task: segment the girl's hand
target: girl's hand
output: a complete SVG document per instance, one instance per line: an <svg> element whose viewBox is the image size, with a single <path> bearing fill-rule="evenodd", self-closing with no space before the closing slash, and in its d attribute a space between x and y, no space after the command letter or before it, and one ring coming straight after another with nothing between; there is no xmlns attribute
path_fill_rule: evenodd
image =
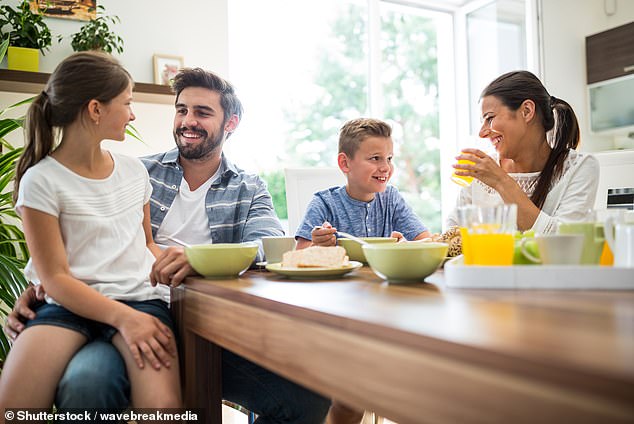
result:
<svg viewBox="0 0 634 424"><path fill-rule="evenodd" d="M313 245L318 246L336 246L336 235L335 237L336 229L326 220L321 226L317 226L312 229L311 236Z"/></svg>
<svg viewBox="0 0 634 424"><path fill-rule="evenodd" d="M152 367L158 370L164 365L168 369L171 365L171 360L176 357L177 351L175 341L169 328L165 325L157 318L151 315L130 308L130 310L122 320L117 329L121 334L125 342L128 346L137 365L143 370L146 359Z"/></svg>

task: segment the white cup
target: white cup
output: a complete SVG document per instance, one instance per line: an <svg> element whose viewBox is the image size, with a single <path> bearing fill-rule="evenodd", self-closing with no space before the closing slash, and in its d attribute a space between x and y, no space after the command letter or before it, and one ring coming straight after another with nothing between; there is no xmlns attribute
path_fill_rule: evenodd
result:
<svg viewBox="0 0 634 424"><path fill-rule="evenodd" d="M268 264L278 263L282 261L283 254L287 252L295 249L296 241L294 237L290 236L266 236L262 238L262 243L266 260Z"/></svg>
<svg viewBox="0 0 634 424"><path fill-rule="evenodd" d="M584 243L584 234L543 234L534 237L541 257L537 258L526 249L525 244L529 238L523 238L520 243L520 248L523 255L533 262L545 264L559 264L576 265L580 264Z"/></svg>
<svg viewBox="0 0 634 424"><path fill-rule="evenodd" d="M614 257L614 266L621 267L634 268L634 223L619 222L611 216L606 220L605 227L605 238L613 253Z"/></svg>

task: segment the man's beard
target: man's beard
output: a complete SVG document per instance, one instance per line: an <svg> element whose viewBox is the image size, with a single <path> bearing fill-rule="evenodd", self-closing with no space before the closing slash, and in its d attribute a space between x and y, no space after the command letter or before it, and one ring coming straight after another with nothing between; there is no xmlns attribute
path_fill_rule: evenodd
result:
<svg viewBox="0 0 634 424"><path fill-rule="evenodd" d="M205 158L222 144L224 135L221 131L217 135L213 133L210 135L203 129L199 127L187 128L189 127L181 127L174 131L173 135L180 154L183 158L192 160ZM184 131L194 132L202 136L202 140L197 144L181 144L179 137L181 136Z"/></svg>

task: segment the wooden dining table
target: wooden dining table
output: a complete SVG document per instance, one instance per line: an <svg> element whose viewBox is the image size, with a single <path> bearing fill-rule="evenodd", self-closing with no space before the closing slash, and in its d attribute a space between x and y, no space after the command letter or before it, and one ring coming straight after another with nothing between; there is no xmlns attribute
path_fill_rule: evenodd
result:
<svg viewBox="0 0 634 424"><path fill-rule="evenodd" d="M251 270L234 279L189 278L183 286L172 290L172 306L180 330L186 407L206 409L206 422L221 423L221 351L226 348L276 373L332 399L336 399L358 409L373 411L398 423L546 423L585 423L634 422L634 291L504 290L447 289L441 269L423 282L405 285L390 284L379 278L366 266L340 278L291 279L261 269Z"/></svg>

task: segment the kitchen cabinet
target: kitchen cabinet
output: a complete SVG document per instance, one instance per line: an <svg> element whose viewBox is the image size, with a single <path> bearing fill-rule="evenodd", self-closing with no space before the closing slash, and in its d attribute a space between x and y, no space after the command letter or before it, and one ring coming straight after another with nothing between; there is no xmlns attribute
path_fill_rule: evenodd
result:
<svg viewBox="0 0 634 424"><path fill-rule="evenodd" d="M592 84L598 82L620 77L634 73L634 22L626 24L594 35L586 37L586 52L587 84Z"/></svg>

